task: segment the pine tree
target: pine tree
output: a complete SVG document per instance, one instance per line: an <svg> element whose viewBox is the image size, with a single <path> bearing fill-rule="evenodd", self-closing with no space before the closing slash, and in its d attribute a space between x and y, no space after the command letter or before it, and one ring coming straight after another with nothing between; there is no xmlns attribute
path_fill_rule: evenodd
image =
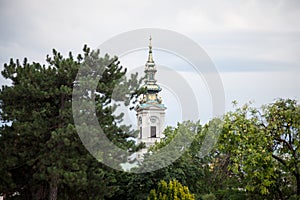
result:
<svg viewBox="0 0 300 200"><path fill-rule="evenodd" d="M128 138L135 137L135 132L128 127L123 126L122 130L117 122L122 120L122 116L113 116L117 105L112 105L111 101L129 103L130 99L139 96L137 86L141 81L137 81L137 73L128 80L124 76L127 70L122 68L116 58L110 58L107 54L104 58L99 58L99 51L91 51L86 45L83 50L83 55L78 55L76 60L70 52L69 57L65 58L54 49L52 57L47 56L47 65L42 65L38 63L28 63L26 58L22 64L11 59L9 63L4 65L3 77L12 81L12 86L3 86L0 92L1 106L1 121L4 125L0 129L0 142L1 146L0 153L1 162L0 171L0 194L7 198L32 199L99 199L112 196L118 189L114 175L115 171L99 162L86 150L77 134L72 114L72 94L74 83L79 67L93 62L93 68L103 73L95 91L86 91L99 94L95 99L97 107L96 112L100 126L105 128L105 134L118 146L124 149L134 151L137 147ZM118 83L123 93L113 97L112 92ZM87 75L91 75L91 68L86 68Z"/></svg>

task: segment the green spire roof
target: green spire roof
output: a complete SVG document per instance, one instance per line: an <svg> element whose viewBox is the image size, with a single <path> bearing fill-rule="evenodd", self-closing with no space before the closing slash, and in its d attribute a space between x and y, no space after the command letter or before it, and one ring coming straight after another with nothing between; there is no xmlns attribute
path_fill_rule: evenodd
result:
<svg viewBox="0 0 300 200"><path fill-rule="evenodd" d="M161 102L161 98L159 98L157 94L162 90L160 86L156 83L158 81L155 79L155 75L157 71L156 66L153 59L152 48L152 38L150 35L149 42L149 50L148 59L145 65L145 71L144 69L145 75L145 83L143 87L147 88L147 90L146 94L143 95L143 98L140 103L160 104Z"/></svg>

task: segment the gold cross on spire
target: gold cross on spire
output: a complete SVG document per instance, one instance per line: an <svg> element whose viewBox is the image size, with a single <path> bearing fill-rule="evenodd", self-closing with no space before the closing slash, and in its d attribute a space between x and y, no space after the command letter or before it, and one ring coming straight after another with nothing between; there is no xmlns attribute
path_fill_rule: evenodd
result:
<svg viewBox="0 0 300 200"><path fill-rule="evenodd" d="M153 62L152 49L152 38L150 34L149 43L149 51L148 62Z"/></svg>

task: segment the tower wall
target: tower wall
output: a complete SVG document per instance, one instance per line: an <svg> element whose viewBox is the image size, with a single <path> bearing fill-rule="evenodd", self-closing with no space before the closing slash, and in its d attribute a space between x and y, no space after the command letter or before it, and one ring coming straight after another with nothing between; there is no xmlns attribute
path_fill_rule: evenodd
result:
<svg viewBox="0 0 300 200"><path fill-rule="evenodd" d="M163 133L165 118L165 109L166 109L163 104L161 104L157 106L151 106L144 108L143 107L138 110L137 115L138 123L138 127L140 131L137 139L138 143L143 142L145 143L147 148L155 143L155 141L160 141L160 139L164 137Z"/></svg>

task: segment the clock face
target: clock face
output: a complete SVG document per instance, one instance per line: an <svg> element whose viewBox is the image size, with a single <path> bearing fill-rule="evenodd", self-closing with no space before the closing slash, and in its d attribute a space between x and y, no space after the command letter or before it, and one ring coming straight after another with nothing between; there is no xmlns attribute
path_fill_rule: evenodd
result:
<svg viewBox="0 0 300 200"><path fill-rule="evenodd" d="M156 117L152 117L154 116L150 117L150 119L151 123L155 123L156 121Z"/></svg>

